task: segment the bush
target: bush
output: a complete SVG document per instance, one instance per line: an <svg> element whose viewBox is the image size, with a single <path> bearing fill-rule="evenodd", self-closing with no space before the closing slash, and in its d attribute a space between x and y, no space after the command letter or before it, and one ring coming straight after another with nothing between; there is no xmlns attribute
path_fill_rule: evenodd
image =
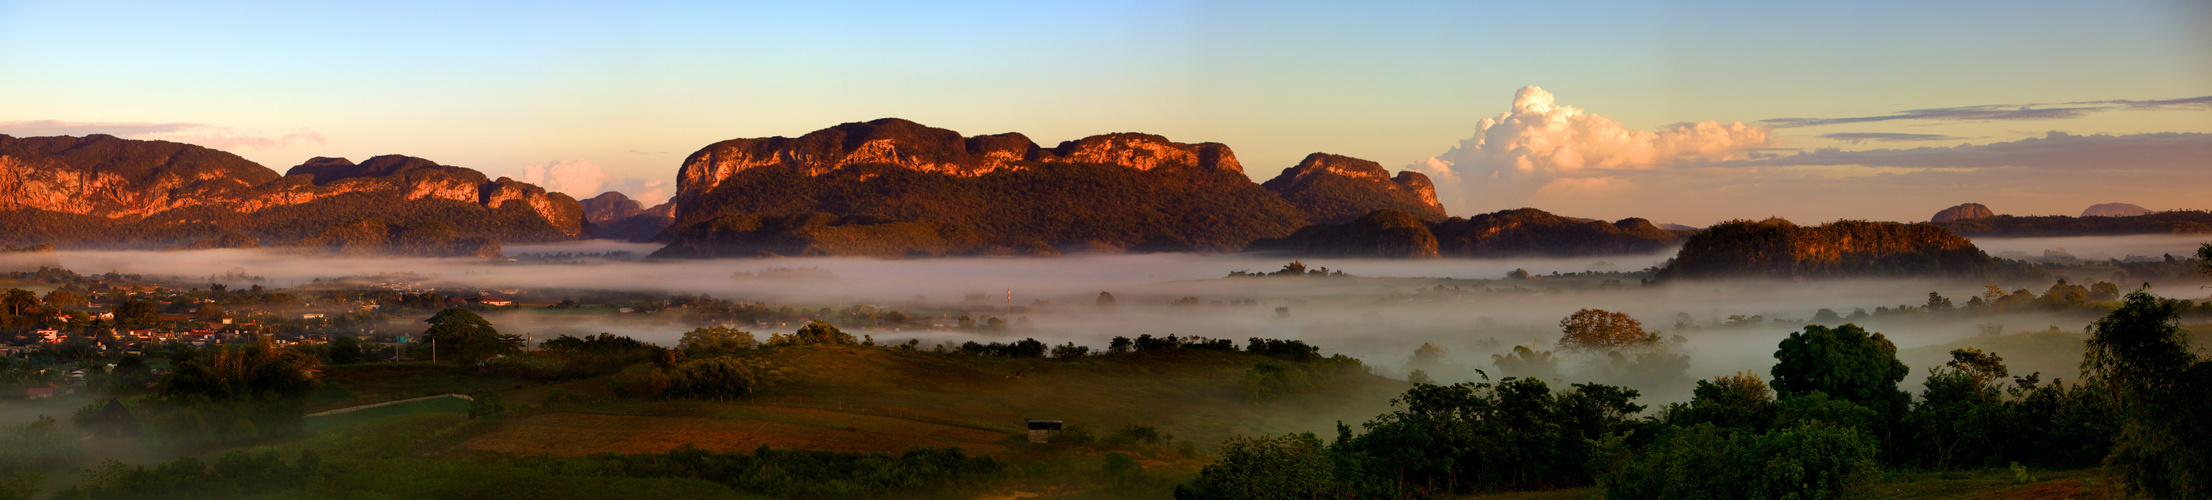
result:
<svg viewBox="0 0 2212 500"><path fill-rule="evenodd" d="M767 361L726 357L718 357L684 362L669 369L647 364L635 365L616 374L610 381L611 388L619 396L630 398L740 399L750 397L759 390L780 380L784 372Z"/></svg>
<svg viewBox="0 0 2212 500"><path fill-rule="evenodd" d="M1179 500L1252 499L1296 499L1321 498L1341 489L1336 483L1334 466L1318 438L1310 433L1275 436L1234 437L1224 442L1219 460L1202 468L1197 478L1190 484L1176 487L1174 497Z"/></svg>
<svg viewBox="0 0 2212 500"><path fill-rule="evenodd" d="M1817 421L1766 433L1727 430L1708 424L1666 430L1641 458L1605 477L1606 498L1636 499L1717 498L1810 500L1846 497L1863 490L1879 473L1879 465L1874 459L1877 442L1855 429Z"/></svg>

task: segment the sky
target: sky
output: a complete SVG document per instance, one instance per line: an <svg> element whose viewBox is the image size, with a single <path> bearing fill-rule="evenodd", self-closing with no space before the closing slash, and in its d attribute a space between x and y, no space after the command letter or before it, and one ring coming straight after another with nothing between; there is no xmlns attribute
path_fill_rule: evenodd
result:
<svg viewBox="0 0 2212 500"><path fill-rule="evenodd" d="M2212 208L2212 4L2197 0L2077 2L1294 2L369 2L51 2L0 0L0 132L20 136L100 133L185 142L231 151L281 172L314 156L404 154L534 182L581 198L614 189L653 203L668 197L683 157L712 142L739 137L793 136L845 122L897 116L968 135L1021 131L1044 146L1100 133L1136 131L1231 146L1251 176L1264 181L1313 151L1343 154L1429 174L1454 216L1528 206L1573 216L1704 225L1735 218L1920 220L1955 203L1979 202L2002 214L2074 214L2094 203L2128 202L2156 210Z"/></svg>

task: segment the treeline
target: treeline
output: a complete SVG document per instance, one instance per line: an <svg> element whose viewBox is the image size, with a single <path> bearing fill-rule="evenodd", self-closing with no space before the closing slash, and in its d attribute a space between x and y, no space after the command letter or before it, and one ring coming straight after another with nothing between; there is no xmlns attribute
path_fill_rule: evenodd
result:
<svg viewBox="0 0 2212 500"><path fill-rule="evenodd" d="M2074 468L2102 463L2111 481L2128 494L2162 498L2197 498L2212 494L2212 432L2197 424L2212 416L2212 360L2192 351L2178 321L2183 304L2139 291L2126 296L2124 305L2093 324L2082 366L2087 378L2070 385L2038 374L2012 375L1998 354L1965 348L1951 352L1953 360L1933 369L1918 398L1897 388L1909 372L1886 337L1855 326L1807 326L1780 343L1770 385L1751 373L1698 382L1691 401L1667 406L1640 419L1635 390L1587 383L1557 392L1540 380L1519 378L1441 386L1421 383L1393 402L1399 409L1354 429L1340 424L1335 441L1325 443L1313 434L1241 437L1226 442L1219 460L1177 491L1177 498L1401 498L1598 485L1612 498L1839 498L1863 495L1883 470L1945 470L2009 466L2024 477L2026 468Z"/></svg>

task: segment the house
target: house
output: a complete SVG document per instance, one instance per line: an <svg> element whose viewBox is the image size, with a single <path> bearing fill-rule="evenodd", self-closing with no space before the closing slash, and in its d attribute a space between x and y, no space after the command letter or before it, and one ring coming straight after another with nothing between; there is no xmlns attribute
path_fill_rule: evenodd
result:
<svg viewBox="0 0 2212 500"><path fill-rule="evenodd" d="M27 399L46 399L55 396L59 386L52 384L41 387L32 387L27 390Z"/></svg>
<svg viewBox="0 0 2212 500"><path fill-rule="evenodd" d="M325 315L321 313L306 313L301 315L301 319L320 319L325 317Z"/></svg>
<svg viewBox="0 0 2212 500"><path fill-rule="evenodd" d="M510 300L502 298L483 298L480 303L485 306L500 307L510 306L514 303Z"/></svg>
<svg viewBox="0 0 2212 500"><path fill-rule="evenodd" d="M89 425L95 436L134 436L139 433L140 427L138 422L124 405L117 399L111 398L104 408L94 415Z"/></svg>
<svg viewBox="0 0 2212 500"><path fill-rule="evenodd" d="M1062 420L1045 420L1029 419L1025 421L1028 431L1028 441L1032 443L1048 443L1049 432L1062 430L1063 426Z"/></svg>

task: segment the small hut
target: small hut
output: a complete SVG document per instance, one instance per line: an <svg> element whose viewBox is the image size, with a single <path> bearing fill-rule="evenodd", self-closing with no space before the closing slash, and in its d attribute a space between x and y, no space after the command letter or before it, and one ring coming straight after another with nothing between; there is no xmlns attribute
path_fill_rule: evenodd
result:
<svg viewBox="0 0 2212 500"><path fill-rule="evenodd" d="M136 419L118 399L111 398L107 405L93 417L90 426L95 436L135 436L139 434L140 426Z"/></svg>
<svg viewBox="0 0 2212 500"><path fill-rule="evenodd" d="M1042 420L1030 419L1026 421L1028 432L1028 441L1032 443L1047 443L1050 431L1057 431L1062 430L1063 425L1062 421L1056 420Z"/></svg>

